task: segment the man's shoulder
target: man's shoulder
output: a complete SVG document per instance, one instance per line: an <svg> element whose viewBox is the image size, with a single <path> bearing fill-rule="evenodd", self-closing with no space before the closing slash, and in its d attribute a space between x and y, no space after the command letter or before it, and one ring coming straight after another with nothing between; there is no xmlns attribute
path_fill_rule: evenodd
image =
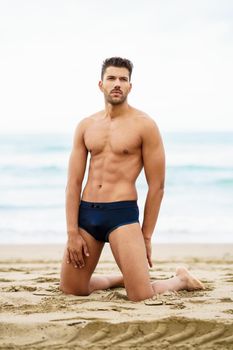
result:
<svg viewBox="0 0 233 350"><path fill-rule="evenodd" d="M143 128L158 128L157 125L156 121L149 115L145 112L135 108L133 108L133 114L135 118L136 118Z"/></svg>
<svg viewBox="0 0 233 350"><path fill-rule="evenodd" d="M104 113L104 110L100 110L100 111L94 113L83 119L86 119L88 121L95 121L102 117Z"/></svg>
<svg viewBox="0 0 233 350"><path fill-rule="evenodd" d="M99 111L95 113L85 117L80 120L77 125L77 128L81 128L84 129L99 118L102 115L103 111Z"/></svg>

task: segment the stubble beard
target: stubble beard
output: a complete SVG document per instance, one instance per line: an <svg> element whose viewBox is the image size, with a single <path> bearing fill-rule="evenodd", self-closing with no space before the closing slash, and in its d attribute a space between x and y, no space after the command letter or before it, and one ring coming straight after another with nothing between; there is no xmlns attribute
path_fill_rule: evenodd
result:
<svg viewBox="0 0 233 350"><path fill-rule="evenodd" d="M126 101L127 97L127 95L121 95L121 98L119 99L115 99L110 96L111 95L106 95L105 97L107 102L114 106L114 105L118 105L122 104Z"/></svg>

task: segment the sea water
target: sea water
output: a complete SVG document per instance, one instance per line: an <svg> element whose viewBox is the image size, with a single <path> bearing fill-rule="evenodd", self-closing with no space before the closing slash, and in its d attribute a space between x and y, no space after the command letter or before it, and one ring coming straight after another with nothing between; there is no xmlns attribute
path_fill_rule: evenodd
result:
<svg viewBox="0 0 233 350"><path fill-rule="evenodd" d="M166 156L166 178L164 195L155 229L152 238L153 242L233 242L233 225L232 221L233 197L233 132L214 132L166 132L162 133ZM67 238L65 218L65 192L69 154L72 146L72 135L66 134L41 134L19 135L0 135L0 243L65 243ZM140 222L142 225L144 206L148 188L143 169L136 182L138 193L138 202L140 213ZM87 171L84 180L84 185L87 178Z"/></svg>

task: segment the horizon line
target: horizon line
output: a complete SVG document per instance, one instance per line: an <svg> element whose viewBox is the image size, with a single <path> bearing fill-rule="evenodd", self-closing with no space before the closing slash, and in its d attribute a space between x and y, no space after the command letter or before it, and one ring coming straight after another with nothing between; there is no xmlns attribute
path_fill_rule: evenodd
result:
<svg viewBox="0 0 233 350"><path fill-rule="evenodd" d="M74 130L75 129L69 130L71 131L65 130L42 130L44 129L37 130L33 129L31 130L24 130L26 131L19 130L21 131L15 130L0 130L0 135L16 135L23 134L21 135L38 134L73 134ZM169 129L165 129L159 128L161 134L165 132L166 133L233 133L233 129L224 129L220 130L210 129L173 129L175 130Z"/></svg>

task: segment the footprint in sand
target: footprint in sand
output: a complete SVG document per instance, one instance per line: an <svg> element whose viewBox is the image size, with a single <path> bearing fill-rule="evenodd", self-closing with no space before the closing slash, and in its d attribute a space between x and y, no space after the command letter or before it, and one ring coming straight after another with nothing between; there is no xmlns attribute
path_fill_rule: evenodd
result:
<svg viewBox="0 0 233 350"><path fill-rule="evenodd" d="M32 292L37 290L37 287L27 286L21 286L23 285L15 286L14 285L12 286L2 288L2 291L7 292L18 292L27 291Z"/></svg>
<svg viewBox="0 0 233 350"><path fill-rule="evenodd" d="M108 294L103 296L102 300L111 301L120 301L120 302L124 301L128 301L128 297L124 294L116 291L113 291Z"/></svg>
<svg viewBox="0 0 233 350"><path fill-rule="evenodd" d="M232 299L228 297L226 297L218 299L221 301L219 302L233 302L233 300Z"/></svg>
<svg viewBox="0 0 233 350"><path fill-rule="evenodd" d="M232 340L233 325L228 325L211 321L203 321L192 319L174 317L157 321L143 322L133 322L129 323L113 324L102 322L89 323L77 333L79 334L68 343L79 340L81 346L87 348L107 348L118 345L117 349L122 347L129 348L142 345L148 348L159 349L168 348L172 345L171 349L183 349L183 346L189 345L191 348L205 344L206 348L213 346L218 342L230 344Z"/></svg>
<svg viewBox="0 0 233 350"><path fill-rule="evenodd" d="M127 349L136 348L184 350L185 349L233 349L233 324L213 321L205 321L180 317L171 317L148 322L144 321L117 323L113 323L96 320L85 321L78 317L63 319L54 319L49 323L43 325L31 324L29 328L22 325L20 333L22 338L25 334L25 348L42 349L87 349ZM6 349L17 348L18 334L15 334L15 325L1 323L1 329L2 343ZM29 338L36 339L34 343L28 343ZM64 326L67 332L64 335ZM38 344L43 343L42 347Z"/></svg>
<svg viewBox="0 0 233 350"><path fill-rule="evenodd" d="M14 280L4 279L6 278L0 278L0 282L14 282Z"/></svg>
<svg viewBox="0 0 233 350"><path fill-rule="evenodd" d="M39 277L32 280L35 281L39 283L54 282L59 282L60 280L59 278L43 277Z"/></svg>

